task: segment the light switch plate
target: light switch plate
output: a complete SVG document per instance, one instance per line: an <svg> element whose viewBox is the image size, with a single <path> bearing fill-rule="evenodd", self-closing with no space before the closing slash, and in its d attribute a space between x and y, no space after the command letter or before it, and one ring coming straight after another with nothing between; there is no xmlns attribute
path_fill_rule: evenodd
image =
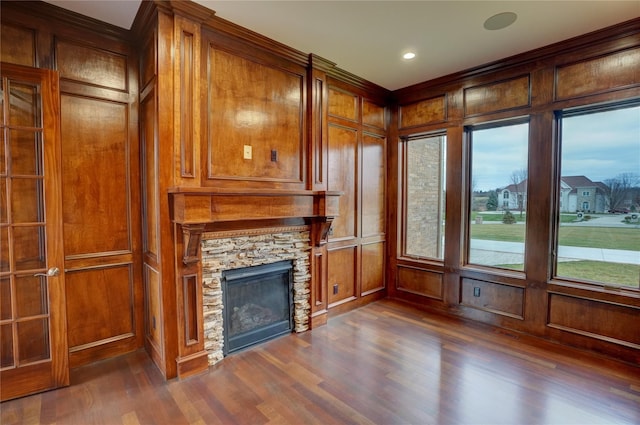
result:
<svg viewBox="0 0 640 425"><path fill-rule="evenodd" d="M244 149L243 158L246 159L252 159L252 146L250 145L244 145Z"/></svg>

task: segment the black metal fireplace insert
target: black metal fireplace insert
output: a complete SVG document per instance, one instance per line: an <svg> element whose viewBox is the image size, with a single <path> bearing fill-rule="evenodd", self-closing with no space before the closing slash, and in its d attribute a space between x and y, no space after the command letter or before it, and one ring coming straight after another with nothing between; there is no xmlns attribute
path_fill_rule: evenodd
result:
<svg viewBox="0 0 640 425"><path fill-rule="evenodd" d="M291 261L281 261L274 263L224 271L222 277L223 307L223 333L224 337L223 354L226 355L233 352L287 333L291 333L293 328L292 274L293 268Z"/></svg>

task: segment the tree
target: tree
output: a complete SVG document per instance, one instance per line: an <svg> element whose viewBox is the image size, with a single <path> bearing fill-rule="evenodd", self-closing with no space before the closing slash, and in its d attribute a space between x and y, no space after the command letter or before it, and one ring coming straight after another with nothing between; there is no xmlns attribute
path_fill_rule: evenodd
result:
<svg viewBox="0 0 640 425"><path fill-rule="evenodd" d="M638 187L640 183L640 179L638 175L633 173L622 173L613 178L607 179L603 182L606 186L605 193L606 191L606 201L609 210L620 208L622 208L625 200L630 196L633 189Z"/></svg>
<svg viewBox="0 0 640 425"><path fill-rule="evenodd" d="M499 199L498 201L498 196L497 192L493 190L489 192L489 196L487 201L486 203L486 207L487 211L495 211L497 210Z"/></svg>
<svg viewBox="0 0 640 425"><path fill-rule="evenodd" d="M509 211L508 210L504 213L502 221L505 224L512 224L516 223L516 219L514 215Z"/></svg>
<svg viewBox="0 0 640 425"><path fill-rule="evenodd" d="M523 213L526 196L526 190L528 174L528 170L525 168L513 171L511 175L511 181L515 188L517 203L517 205L521 218Z"/></svg>

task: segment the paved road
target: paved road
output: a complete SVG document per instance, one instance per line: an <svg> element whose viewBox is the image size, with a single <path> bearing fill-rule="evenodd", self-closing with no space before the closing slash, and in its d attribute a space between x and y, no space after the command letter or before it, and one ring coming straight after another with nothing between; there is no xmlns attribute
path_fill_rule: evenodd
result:
<svg viewBox="0 0 640 425"><path fill-rule="evenodd" d="M505 264L519 264L524 262L524 244L516 242L507 242L473 239L471 239L470 262L488 265ZM638 251L591 248L560 246L558 250L558 261L590 260L629 264L636 264L640 265L640 252Z"/></svg>
<svg viewBox="0 0 640 425"><path fill-rule="evenodd" d="M487 265L508 264L520 264L524 262L524 243L506 242L472 239L471 244L470 256L471 262ZM638 251L560 246L558 250L558 261L592 260L628 264L640 264L640 252ZM640 229L640 223L633 225L623 223L625 215L621 214L608 214L606 215L595 215L593 219L572 223L563 223L562 226L610 227L623 227L629 229ZM485 224L503 224L498 222L485 222ZM522 222L515 225L522 225Z"/></svg>

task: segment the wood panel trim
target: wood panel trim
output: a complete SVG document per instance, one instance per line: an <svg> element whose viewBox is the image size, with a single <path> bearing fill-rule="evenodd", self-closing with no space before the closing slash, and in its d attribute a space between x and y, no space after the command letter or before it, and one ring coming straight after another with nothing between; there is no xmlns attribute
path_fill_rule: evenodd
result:
<svg viewBox="0 0 640 425"><path fill-rule="evenodd" d="M439 271L422 269L415 267L403 265L397 265L397 275L401 273L401 270L406 270L412 272L418 272L439 277L438 287L436 292L433 293L423 292L406 287L401 286L402 284L398 276L396 276L395 282L396 282L395 290L409 294L417 295L421 297L424 297L441 301L444 300L444 273Z"/></svg>
<svg viewBox="0 0 640 425"><path fill-rule="evenodd" d="M76 346L72 347L69 347L69 353L77 352L92 348L97 347L114 342L120 341L135 337L135 334L130 332L104 339L93 341L89 343Z"/></svg>
<svg viewBox="0 0 640 425"><path fill-rule="evenodd" d="M529 74L525 74L504 80L465 88L463 91L464 113L464 117L470 117L528 107L531 105L531 78Z"/></svg>
<svg viewBox="0 0 640 425"><path fill-rule="evenodd" d="M636 315L640 315L640 310L637 306L632 306L600 299L595 299L573 295L553 292L548 292L548 302L547 327L552 328L603 341L637 349L640 349L640 343L619 338L601 333L592 332L586 329L582 329L572 326L568 323L563 324L558 322L554 323L554 304L553 300L565 299L565 301L574 301L591 303L603 306L609 306L618 310L616 311L628 310L628 312ZM640 338L635 334L630 334L640 342ZM610 317L606 317L610 320L614 320ZM563 301L557 301L558 303Z"/></svg>
<svg viewBox="0 0 640 425"><path fill-rule="evenodd" d="M524 320L525 290L523 287L501 283L466 278L462 277L460 279L459 300L459 304L463 306L487 312L520 320ZM477 284L481 287L495 287L493 288L505 287L519 294L520 298L519 302L515 307L513 311L510 311L499 309L498 306L493 307L489 306L492 304L491 299L487 301L483 301L483 305L478 305L465 301L464 287L467 283L471 285ZM478 295L482 299L487 300L480 294ZM502 298L502 293L499 297Z"/></svg>
<svg viewBox="0 0 640 425"><path fill-rule="evenodd" d="M435 124L447 122L448 109L447 94L442 95L433 97L423 100L403 105L399 105L399 129L406 129L428 124ZM413 119L407 117L418 117Z"/></svg>
<svg viewBox="0 0 640 425"><path fill-rule="evenodd" d="M640 47L632 48L582 60L556 66L555 73L554 100L566 100L618 90L640 86Z"/></svg>
<svg viewBox="0 0 640 425"><path fill-rule="evenodd" d="M346 120L352 123L359 123L360 107L359 96L346 90L332 86L328 86L328 117L334 117ZM352 112L352 115L342 114L335 109L339 106L331 99L337 99L337 97L330 94L333 92L344 96L343 109L349 107L346 103L347 99L352 99L353 103L353 111L346 111L347 113ZM355 131L357 130L350 127L346 127Z"/></svg>

